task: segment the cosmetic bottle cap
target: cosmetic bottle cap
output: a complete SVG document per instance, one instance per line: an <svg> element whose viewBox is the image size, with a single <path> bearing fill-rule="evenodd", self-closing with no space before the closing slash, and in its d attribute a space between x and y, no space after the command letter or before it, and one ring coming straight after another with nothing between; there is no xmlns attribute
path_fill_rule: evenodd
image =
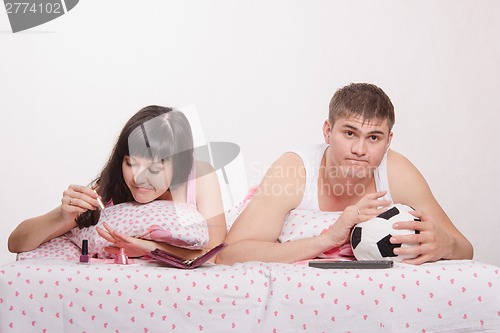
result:
<svg viewBox="0 0 500 333"><path fill-rule="evenodd" d="M120 248L120 252L115 258L115 263L118 264L127 265L128 263L128 258L126 254L125 255L125 250L124 248Z"/></svg>
<svg viewBox="0 0 500 333"><path fill-rule="evenodd" d="M88 255L88 240L84 239L83 241L82 239L82 249L81 254L84 255Z"/></svg>

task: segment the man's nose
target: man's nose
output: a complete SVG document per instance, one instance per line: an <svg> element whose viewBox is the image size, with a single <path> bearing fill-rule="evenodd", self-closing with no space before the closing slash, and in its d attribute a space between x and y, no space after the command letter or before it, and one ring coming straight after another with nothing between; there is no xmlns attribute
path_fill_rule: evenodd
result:
<svg viewBox="0 0 500 333"><path fill-rule="evenodd" d="M364 156L366 153L366 143L364 139L360 138L354 142L351 148L351 152L356 155L359 156Z"/></svg>

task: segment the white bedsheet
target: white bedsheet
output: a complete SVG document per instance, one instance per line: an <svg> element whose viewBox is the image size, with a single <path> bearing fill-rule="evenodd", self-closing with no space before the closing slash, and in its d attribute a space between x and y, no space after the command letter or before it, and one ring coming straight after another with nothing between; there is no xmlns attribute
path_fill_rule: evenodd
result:
<svg viewBox="0 0 500 333"><path fill-rule="evenodd" d="M155 262L139 260L133 265L122 266L102 261L87 265L72 261L57 259L28 259L0 266L0 332L135 332L399 332L474 332L484 330L500 332L500 268L472 261L447 261L417 266L398 264L393 268L377 270L321 270L302 265L268 264L253 262L231 266L209 265L187 271L161 266Z"/></svg>

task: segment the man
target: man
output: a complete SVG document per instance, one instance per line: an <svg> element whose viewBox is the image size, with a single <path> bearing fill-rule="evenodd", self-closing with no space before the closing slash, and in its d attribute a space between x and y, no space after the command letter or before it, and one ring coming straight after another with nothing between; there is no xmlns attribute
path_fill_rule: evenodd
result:
<svg viewBox="0 0 500 333"><path fill-rule="evenodd" d="M399 247L394 250L396 254L416 256L404 262L416 264L443 259L471 259L473 254L472 246L453 224L434 197L427 183L416 167L403 156L389 148L393 136L392 129L395 119L393 106L388 96L379 88L372 84L354 83L340 89L334 95L330 103L329 117L323 124L324 145L285 153L272 164L261 182L255 195L233 225L226 239L230 246L219 255L217 262L225 264L249 261L281 262L290 263L311 258L347 243L352 229L357 223L369 220L383 212L393 203L400 203L416 208L414 215L422 221L403 221L395 224L393 228L416 230L420 233L391 237L392 244L417 243L415 247ZM338 218L325 232L312 236L285 241L279 239L284 227L289 213L296 209L315 210L337 212ZM304 227L295 223L292 228Z"/></svg>

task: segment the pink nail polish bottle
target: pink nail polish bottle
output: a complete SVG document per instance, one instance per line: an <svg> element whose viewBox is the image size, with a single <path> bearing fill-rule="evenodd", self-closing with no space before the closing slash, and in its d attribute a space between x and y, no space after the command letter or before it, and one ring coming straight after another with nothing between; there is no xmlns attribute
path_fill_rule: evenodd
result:
<svg viewBox="0 0 500 333"><path fill-rule="evenodd" d="M125 255L125 250L124 248L120 248L120 252L115 258L115 264L127 265L128 263L128 258L126 254Z"/></svg>
<svg viewBox="0 0 500 333"><path fill-rule="evenodd" d="M88 254L88 240L84 239L83 241L82 239L82 248L81 252L80 261L82 263L89 263L90 261L90 257Z"/></svg>

